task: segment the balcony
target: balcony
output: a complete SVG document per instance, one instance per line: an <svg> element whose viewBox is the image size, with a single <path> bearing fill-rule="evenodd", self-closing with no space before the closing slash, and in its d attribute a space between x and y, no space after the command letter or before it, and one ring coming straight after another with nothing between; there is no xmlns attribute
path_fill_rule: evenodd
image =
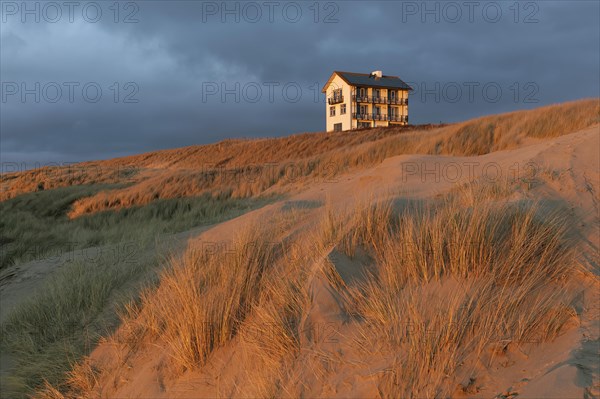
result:
<svg viewBox="0 0 600 399"><path fill-rule="evenodd" d="M379 96L381 97L372 96L374 97L363 96L352 94L352 101L360 103L388 104L393 105L408 105L408 98L390 98ZM334 104L331 101L330 104Z"/></svg>
<svg viewBox="0 0 600 399"><path fill-rule="evenodd" d="M335 104L342 103L344 102L344 98L343 95L341 96L335 96L328 98L328 101L329 105L333 105Z"/></svg>
<svg viewBox="0 0 600 399"><path fill-rule="evenodd" d="M368 96L353 95L352 98L353 101L357 102L361 102L366 103L370 102L370 100Z"/></svg>
<svg viewBox="0 0 600 399"><path fill-rule="evenodd" d="M352 113L352 119L365 120L384 121L397 122L401 122L408 123L408 115L394 115L378 114L380 115L369 113Z"/></svg>
<svg viewBox="0 0 600 399"><path fill-rule="evenodd" d="M352 116L353 119L366 120L372 120L372 116L374 115L367 113L353 113Z"/></svg>
<svg viewBox="0 0 600 399"><path fill-rule="evenodd" d="M352 100L357 102L368 103L384 104L388 104L388 99L384 97L372 97L356 95L353 95Z"/></svg>
<svg viewBox="0 0 600 399"><path fill-rule="evenodd" d="M406 98L397 98L391 99L390 97L389 102L389 104L394 105L408 105L408 99Z"/></svg>

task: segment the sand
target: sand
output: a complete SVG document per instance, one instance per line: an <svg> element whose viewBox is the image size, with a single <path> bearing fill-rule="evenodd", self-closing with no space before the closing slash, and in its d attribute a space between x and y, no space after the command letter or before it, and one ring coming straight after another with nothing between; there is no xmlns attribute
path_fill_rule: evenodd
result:
<svg viewBox="0 0 600 399"><path fill-rule="evenodd" d="M554 202L569 209L573 214L581 262L593 275L579 277L582 299L579 325L574 325L553 342L510 349L490 368L481 367L478 372L477 388L464 393L463 397L492 398L567 398L600 397L599 343L600 337L600 265L598 253L600 241L599 195L600 191L600 125L576 133L510 150L474 157L407 155L393 157L372 168L338 177L332 182L317 182L301 187L285 199L208 229L182 238L190 246L199 246L207 242L228 241L244 225L253 220L265 220L295 208L303 209L302 222L292 228L290 234L300 234L309 224L317 222L319 211L327 202L339 210L359 202L389 196L407 200L432 198L451 190L461 183L480 178L518 177L522 181L524 196ZM289 396L322 397L378 397L377 380L389 365L390 353L366 359L351 344L355 331L344 320L340 302L326 280L315 275L310 287L313 304L304 322L303 350L290 371L291 381ZM121 349L108 342L102 343L91 353L91 363L106 371L96 385L97 396L109 398L194 398L224 396L249 396L242 383L251 365L245 364L244 344L240 338L234 338L228 345L215 351L206 366L173 378L164 366L167 355L159 342L148 342L126 359ZM359 256L350 259L333 250L327 255L347 284L353 284L365 266ZM8 291L14 297L32 288L25 277L0 290L4 301ZM317 334L310 325L326 326L325 331Z"/></svg>

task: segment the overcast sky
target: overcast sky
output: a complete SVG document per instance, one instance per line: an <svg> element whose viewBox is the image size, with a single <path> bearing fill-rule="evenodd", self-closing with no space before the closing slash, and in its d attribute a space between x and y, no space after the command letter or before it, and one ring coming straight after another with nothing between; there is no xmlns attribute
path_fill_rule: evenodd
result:
<svg viewBox="0 0 600 399"><path fill-rule="evenodd" d="M3 172L14 168L14 161L28 168L46 164L109 158L159 149L206 143L233 137L277 136L325 129L325 102L320 90L333 70L364 72L382 70L384 74L397 75L416 88L409 101L410 123L453 122L489 114L600 95L600 10L598 1L536 1L378 2L356 1L312 2L199 2L192 1L62 2L2 1L0 63L1 81L0 144Z"/></svg>

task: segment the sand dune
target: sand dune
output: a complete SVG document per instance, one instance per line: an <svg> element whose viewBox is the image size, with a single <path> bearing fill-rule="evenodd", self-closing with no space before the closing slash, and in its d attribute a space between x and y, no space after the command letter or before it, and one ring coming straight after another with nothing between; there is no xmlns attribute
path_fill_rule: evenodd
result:
<svg viewBox="0 0 600 399"><path fill-rule="evenodd" d="M264 223L275 220L292 207L302 210L302 223L285 234L299 234L322 215L320 208L327 203L337 209L352 207L358 202L388 196L401 200L430 198L450 191L467 178L454 181L414 172L414 165L435 170L433 164L443 168L448 165L494 165L506 176L520 168L526 181L513 195L520 198L532 197L558 203L572 211L583 240L578 243L582 260L593 275L578 275L577 284L582 293L580 323L572 325L554 341L508 348L490 366L478 365L472 383L461 381L455 375L456 383L463 383L465 397L577 398L598 395L598 330L599 326L598 301L598 199L600 168L597 150L600 146L600 131L598 125L579 132L534 145L475 157L425 156L399 156L390 158L378 166L356 173L340 176L337 182L319 184L279 202L219 225L190 240L189 247L200 247L207 242L228 242L241 226L252 220ZM339 296L323 274L316 273L309 279L311 304L303 324L324 327L320 334L310 330L302 337L300 354L288 371L288 390L279 392L284 396L331 397L377 397L380 377L389 368L390 354L366 358L354 344L357 332L355 326L346 320ZM260 384L252 374L244 339L236 337L226 346L216 350L205 366L171 379L165 365L169 355L159 341L146 341L131 354L109 342L100 345L91 356L91 363L103 371L93 391L103 397L151 397L190 398L224 396L245 396ZM326 254L348 285L369 262L357 256L352 259L332 249ZM525 166L534 163L540 168L532 178ZM460 288L433 285L430 293ZM472 179L481 179L483 168L474 168Z"/></svg>
<svg viewBox="0 0 600 399"><path fill-rule="evenodd" d="M238 140L81 164L77 174L67 167L3 175L1 199L15 208L48 198L54 202L26 217L52 217L48 223L63 223L62 235L72 226L80 226L97 247L71 250L55 243L67 260L51 258L44 252L33 260L16 258L0 271L1 320L3 336L2 367L3 397L74 398L351 397L600 398L600 131L597 100L589 100L482 118L453 125L311 134L264 140ZM140 244L131 263L100 231L110 228ZM17 240L2 229L2 244L16 247L32 239L16 228ZM146 240L134 217L160 220ZM256 205L213 206L234 199L265 199ZM90 249L121 256L89 259ZM199 219L197 225L180 222L191 215ZM294 178L286 175L290 163L297 169ZM169 230L168 223L189 227Z"/></svg>

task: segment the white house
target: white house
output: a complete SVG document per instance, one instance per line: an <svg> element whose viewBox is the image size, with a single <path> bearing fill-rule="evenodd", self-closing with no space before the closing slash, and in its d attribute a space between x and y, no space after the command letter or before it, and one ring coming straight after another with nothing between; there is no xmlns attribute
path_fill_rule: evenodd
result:
<svg viewBox="0 0 600 399"><path fill-rule="evenodd" d="M334 71L322 90L326 95L326 131L343 131L360 128L400 125L408 125L408 94L413 89L398 77L383 75L381 71L375 71L369 74Z"/></svg>

